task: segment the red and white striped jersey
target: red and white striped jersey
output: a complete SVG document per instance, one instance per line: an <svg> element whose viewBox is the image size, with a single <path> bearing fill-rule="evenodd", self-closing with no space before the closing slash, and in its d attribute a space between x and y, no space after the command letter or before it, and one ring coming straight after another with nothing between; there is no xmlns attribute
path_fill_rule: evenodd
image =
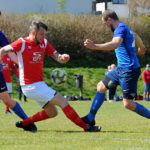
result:
<svg viewBox="0 0 150 150"><path fill-rule="evenodd" d="M4 76L5 80L7 83L11 83L12 82L11 73L11 68L13 72L16 76L17 78L19 76L18 71L16 65L11 59L8 55L4 55L2 58L2 72Z"/></svg>
<svg viewBox="0 0 150 150"><path fill-rule="evenodd" d="M55 50L45 38L42 43L43 44L38 44L28 38L20 38L20 39L10 44L11 49L12 47L12 52L17 52L18 63L19 67L19 75L20 85L26 85L41 81L43 81L43 70L44 54L53 55L56 50Z"/></svg>

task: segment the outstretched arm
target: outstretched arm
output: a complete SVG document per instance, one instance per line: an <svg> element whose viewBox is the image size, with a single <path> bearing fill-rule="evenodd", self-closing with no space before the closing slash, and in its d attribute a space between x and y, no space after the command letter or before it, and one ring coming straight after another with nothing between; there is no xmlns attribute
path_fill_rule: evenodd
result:
<svg viewBox="0 0 150 150"><path fill-rule="evenodd" d="M138 34L134 32L133 32L136 45L138 46L138 53L142 55L145 54L146 50L146 49L145 45L144 45L142 40Z"/></svg>
<svg viewBox="0 0 150 150"><path fill-rule="evenodd" d="M57 62L61 63L65 63L69 61L70 60L70 56L67 54L60 54L57 52L55 53L51 56L51 57L57 61Z"/></svg>
<svg viewBox="0 0 150 150"><path fill-rule="evenodd" d="M123 39L120 37L116 37L114 38L113 39L113 40L109 42L107 42L103 44L96 44L92 41L88 39L86 39L85 43L84 41L84 46L92 50L113 50L117 48L118 48L118 46L122 43Z"/></svg>

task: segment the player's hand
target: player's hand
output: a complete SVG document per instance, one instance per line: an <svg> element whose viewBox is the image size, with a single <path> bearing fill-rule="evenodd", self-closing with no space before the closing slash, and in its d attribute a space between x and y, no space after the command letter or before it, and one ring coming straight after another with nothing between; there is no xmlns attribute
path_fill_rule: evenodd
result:
<svg viewBox="0 0 150 150"><path fill-rule="evenodd" d="M91 49L95 49L96 45L95 46L94 42L89 39L86 39L84 43L84 46L87 48Z"/></svg>
<svg viewBox="0 0 150 150"><path fill-rule="evenodd" d="M62 63L66 63L67 62L70 60L70 56L67 54L62 54L60 58L60 60Z"/></svg>
<svg viewBox="0 0 150 150"><path fill-rule="evenodd" d="M146 47L144 45L143 47L139 47L138 50L138 54L143 55L146 53Z"/></svg>

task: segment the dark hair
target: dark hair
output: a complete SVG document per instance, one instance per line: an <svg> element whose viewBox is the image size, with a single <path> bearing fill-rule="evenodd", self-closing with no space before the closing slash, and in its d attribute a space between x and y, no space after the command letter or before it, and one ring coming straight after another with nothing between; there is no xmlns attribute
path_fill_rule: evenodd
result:
<svg viewBox="0 0 150 150"><path fill-rule="evenodd" d="M44 28L47 32L48 28L47 25L42 22L38 21L33 21L30 26L30 33L33 29L34 30L37 32L41 29L39 28Z"/></svg>
<svg viewBox="0 0 150 150"><path fill-rule="evenodd" d="M105 10L102 15L103 18L106 22L108 19L109 18L116 20L120 20L119 19L116 13L114 12L116 11L111 10L107 9L109 10Z"/></svg>

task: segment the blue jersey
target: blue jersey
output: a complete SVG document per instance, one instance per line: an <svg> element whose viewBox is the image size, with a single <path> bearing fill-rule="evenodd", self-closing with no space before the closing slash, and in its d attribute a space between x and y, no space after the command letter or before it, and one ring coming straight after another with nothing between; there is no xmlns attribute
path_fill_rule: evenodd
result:
<svg viewBox="0 0 150 150"><path fill-rule="evenodd" d="M114 34L113 38L116 37L120 37L124 40L123 41L117 49L115 49L115 51L118 63L118 67L125 68L136 68L140 67L136 54L135 49L135 42L133 34L131 30L125 23L121 22L120 22L114 32Z"/></svg>
<svg viewBox="0 0 150 150"><path fill-rule="evenodd" d="M8 40L5 35L4 35L2 31L0 31L0 47L1 47L5 46L9 44Z"/></svg>
<svg viewBox="0 0 150 150"><path fill-rule="evenodd" d="M4 35L2 31L0 31L0 47L3 47L9 44L8 40L5 35ZM2 64L0 64L0 73L2 70Z"/></svg>

